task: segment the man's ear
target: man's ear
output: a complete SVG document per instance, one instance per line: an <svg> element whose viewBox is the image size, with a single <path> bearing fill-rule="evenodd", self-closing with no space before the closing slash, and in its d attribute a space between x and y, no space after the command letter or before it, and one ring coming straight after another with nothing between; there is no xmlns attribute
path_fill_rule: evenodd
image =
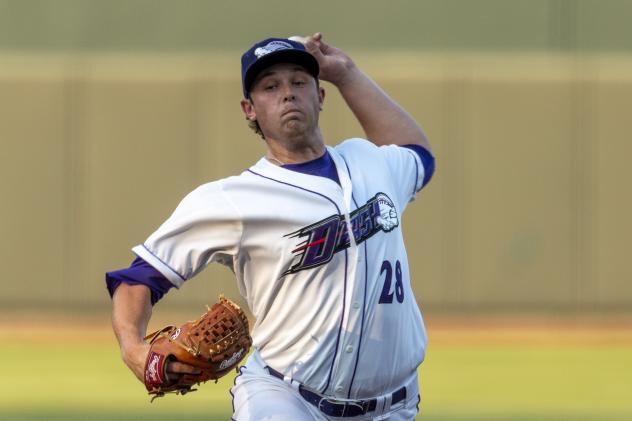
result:
<svg viewBox="0 0 632 421"><path fill-rule="evenodd" d="M256 119L256 113L254 109L254 107L251 100L246 98L245 98L240 101L241 108L245 115L247 120L251 121L255 121Z"/></svg>
<svg viewBox="0 0 632 421"><path fill-rule="evenodd" d="M322 112L325 96L325 89L322 87L318 87L319 91L319 108Z"/></svg>

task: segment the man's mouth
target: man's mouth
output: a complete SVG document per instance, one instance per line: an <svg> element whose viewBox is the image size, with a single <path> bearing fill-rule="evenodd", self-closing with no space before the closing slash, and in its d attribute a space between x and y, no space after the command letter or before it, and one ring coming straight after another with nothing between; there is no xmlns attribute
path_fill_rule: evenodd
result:
<svg viewBox="0 0 632 421"><path fill-rule="evenodd" d="M296 114L300 114L302 113L299 109L293 108L291 109L289 109L283 112L281 116L284 117L290 115Z"/></svg>

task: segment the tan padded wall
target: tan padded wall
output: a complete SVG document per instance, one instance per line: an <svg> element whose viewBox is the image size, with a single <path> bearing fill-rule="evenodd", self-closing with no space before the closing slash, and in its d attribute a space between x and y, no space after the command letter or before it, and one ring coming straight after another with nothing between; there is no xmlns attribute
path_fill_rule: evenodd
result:
<svg viewBox="0 0 632 421"><path fill-rule="evenodd" d="M590 210L594 211L593 235L589 258L592 263L591 276L585 281L590 287L586 301L595 301L597 305L607 305L614 302L632 308L632 181L630 163L632 152L632 80L626 77L626 80L613 80L601 79L595 88L594 119L594 153L588 163L595 174L594 189L595 199Z"/></svg>
<svg viewBox="0 0 632 421"><path fill-rule="evenodd" d="M65 274L64 265L68 243L65 201L68 197L67 173L68 161L66 155L68 145L64 135L68 125L65 109L65 82L62 77L34 80L28 77L0 77L0 237L0 259L2 270L0 300L5 303L33 300L60 301L65 291L63 284Z"/></svg>
<svg viewBox="0 0 632 421"><path fill-rule="evenodd" d="M632 62L627 58L603 56L581 59L566 56L500 55L437 55L385 54L379 57L358 55L357 62L426 128L437 158L437 175L402 217L417 300L429 308L464 309L607 309L632 307L632 282L628 245L632 232L632 189L628 186L627 161L631 154ZM265 152L262 141L248 129L239 106L240 83L234 54L215 56L120 56L50 57L0 56L0 185L3 282L0 306L9 307L40 305L106 308L109 304L103 281L104 271L127 266L133 258L130 248L144 240L172 211L185 194L203 182L242 172ZM235 297L238 293L229 270L212 266L178 293L169 294L161 306L187 307L211 302L219 291ZM321 124L327 144L335 144L342 138L361 135L359 126L334 88L324 83L327 93Z"/></svg>
<svg viewBox="0 0 632 421"><path fill-rule="evenodd" d="M572 298L571 260L572 256L571 180L571 86L568 82L526 81L519 83L512 81L473 81L466 99L465 137L461 144L468 157L465 170L464 231L465 254L464 271L467 275L462 299L471 304L482 303L507 304L513 302L535 304L561 303L566 305Z"/></svg>

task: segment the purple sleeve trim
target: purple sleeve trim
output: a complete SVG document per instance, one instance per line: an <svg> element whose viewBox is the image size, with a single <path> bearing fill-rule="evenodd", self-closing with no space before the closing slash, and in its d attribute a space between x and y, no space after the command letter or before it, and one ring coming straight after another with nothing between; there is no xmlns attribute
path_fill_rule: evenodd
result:
<svg viewBox="0 0 632 421"><path fill-rule="evenodd" d="M151 290L151 304L154 305L174 286L166 277L144 260L138 257L132 262L131 267L106 273L106 285L111 298L115 291L121 283L126 283L132 285L146 285Z"/></svg>
<svg viewBox="0 0 632 421"><path fill-rule="evenodd" d="M424 177L422 183L421 189L429 182L433 175L435 170L435 159L431 153L428 150L421 146L416 144L411 144L409 145L402 145L402 147L409 149L415 152L419 157L421 161L424 168Z"/></svg>

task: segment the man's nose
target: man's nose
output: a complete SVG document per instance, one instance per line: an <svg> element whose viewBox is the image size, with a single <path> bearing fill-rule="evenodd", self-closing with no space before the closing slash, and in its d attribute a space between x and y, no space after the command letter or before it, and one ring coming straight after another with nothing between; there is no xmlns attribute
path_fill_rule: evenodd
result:
<svg viewBox="0 0 632 421"><path fill-rule="evenodd" d="M294 101L296 98L295 94L291 85L287 85L284 89L284 101Z"/></svg>

